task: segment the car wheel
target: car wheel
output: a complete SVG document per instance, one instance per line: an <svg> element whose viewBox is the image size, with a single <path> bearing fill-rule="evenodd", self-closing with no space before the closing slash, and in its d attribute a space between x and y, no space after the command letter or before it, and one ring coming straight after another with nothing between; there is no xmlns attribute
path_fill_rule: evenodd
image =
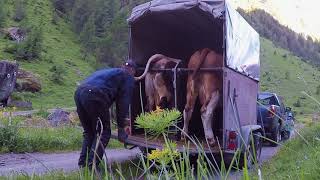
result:
<svg viewBox="0 0 320 180"><path fill-rule="evenodd" d="M281 135L281 139L286 140L288 140L290 137L290 131L286 131L286 130L282 132Z"/></svg>

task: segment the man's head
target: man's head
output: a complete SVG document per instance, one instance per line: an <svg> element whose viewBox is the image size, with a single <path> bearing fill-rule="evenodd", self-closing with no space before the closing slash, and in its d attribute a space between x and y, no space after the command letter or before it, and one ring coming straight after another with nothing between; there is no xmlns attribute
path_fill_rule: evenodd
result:
<svg viewBox="0 0 320 180"><path fill-rule="evenodd" d="M137 66L135 62L130 59L126 61L122 66L122 68L124 68L127 72L133 76L134 76L134 75L136 71Z"/></svg>

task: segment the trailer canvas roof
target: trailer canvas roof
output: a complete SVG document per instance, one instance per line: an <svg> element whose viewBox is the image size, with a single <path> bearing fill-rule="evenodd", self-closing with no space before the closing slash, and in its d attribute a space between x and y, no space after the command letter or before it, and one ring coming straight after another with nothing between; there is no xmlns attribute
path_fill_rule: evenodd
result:
<svg viewBox="0 0 320 180"><path fill-rule="evenodd" d="M223 0L154 0L135 7L132 11L131 15L128 20L131 35L130 44L130 52L129 56L141 66L144 66L149 57L155 54L160 53L175 58L184 60L188 60L194 51L199 49L208 47L219 53L225 53L226 64L227 66L256 80L259 80L260 72L259 50L260 51L259 35L228 3ZM223 40L225 36L225 52L223 48Z"/></svg>

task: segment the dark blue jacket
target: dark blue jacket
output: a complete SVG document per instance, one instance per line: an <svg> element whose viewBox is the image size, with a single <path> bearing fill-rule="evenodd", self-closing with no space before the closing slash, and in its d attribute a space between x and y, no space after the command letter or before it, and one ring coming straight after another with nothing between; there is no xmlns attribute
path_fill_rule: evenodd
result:
<svg viewBox="0 0 320 180"><path fill-rule="evenodd" d="M82 85L89 85L101 89L106 96L107 96L110 101L111 99L110 106L115 100L116 104L117 118L118 127L123 128L124 126L125 118L128 117L129 104L131 103L132 93L134 86L134 78L127 72L123 69L119 68L112 68L110 69L106 69L100 70L95 72L82 82Z"/></svg>

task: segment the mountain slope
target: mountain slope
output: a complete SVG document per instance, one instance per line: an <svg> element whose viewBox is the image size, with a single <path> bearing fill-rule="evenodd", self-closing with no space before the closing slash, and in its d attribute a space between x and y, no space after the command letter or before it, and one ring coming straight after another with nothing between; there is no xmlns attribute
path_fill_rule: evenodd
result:
<svg viewBox="0 0 320 180"><path fill-rule="evenodd" d="M26 19L18 23L12 20L15 10L13 1L7 1L6 8L9 11L6 23L6 27L17 26L22 25L27 23L28 26L41 26L43 34L43 49L41 53L41 57L37 59L29 61L18 61L20 67L33 72L39 75L42 83L42 90L38 93L15 93L14 96L19 99L28 100L32 102L34 108L40 108L65 107L74 106L73 95L77 82L81 80L93 70L94 59L89 56L84 60L80 45L75 34L71 30L70 26L62 19L58 17L54 17L52 3L48 0L25 0ZM67 72L64 77L64 83L60 85L51 80L52 72L48 71L55 65L60 67ZM9 40L0 37L0 59L5 59L14 60L14 55L5 52L6 47L14 44Z"/></svg>
<svg viewBox="0 0 320 180"><path fill-rule="evenodd" d="M312 113L319 110L319 105L313 101L313 100L302 93L304 91L316 99L320 99L320 87L318 81L320 78L320 72L319 70L304 62L300 59L294 56L288 51L278 48L270 41L262 38L261 41L261 75L260 86L262 91L268 91L277 93L285 98L285 102L287 106L291 106L295 111L301 114L303 113L307 114Z"/></svg>

